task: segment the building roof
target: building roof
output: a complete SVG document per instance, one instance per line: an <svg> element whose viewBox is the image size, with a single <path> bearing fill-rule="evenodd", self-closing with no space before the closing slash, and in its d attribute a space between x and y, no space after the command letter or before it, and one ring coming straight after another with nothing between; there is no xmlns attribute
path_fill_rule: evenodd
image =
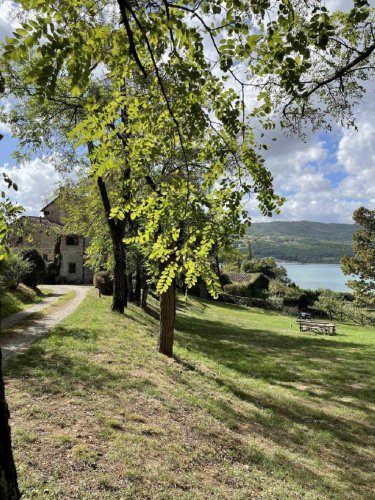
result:
<svg viewBox="0 0 375 500"><path fill-rule="evenodd" d="M246 273L232 272L227 273L227 274L231 282L234 283L252 284L256 282L260 277L265 277L268 281L269 279L261 273L257 272L258 273Z"/></svg>
<svg viewBox="0 0 375 500"><path fill-rule="evenodd" d="M56 197L40 210L41 211L43 211L58 200L58 197Z"/></svg>
<svg viewBox="0 0 375 500"><path fill-rule="evenodd" d="M232 283L249 283L250 281L251 276L250 273L231 272L227 273L227 274L229 278Z"/></svg>

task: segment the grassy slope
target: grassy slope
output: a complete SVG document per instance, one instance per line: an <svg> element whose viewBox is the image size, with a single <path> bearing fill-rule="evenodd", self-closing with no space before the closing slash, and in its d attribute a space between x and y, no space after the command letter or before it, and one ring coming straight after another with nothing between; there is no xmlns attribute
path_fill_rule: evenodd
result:
<svg viewBox="0 0 375 500"><path fill-rule="evenodd" d="M19 284L16 290L10 290L1 295L0 300L0 319L4 318L10 315L20 311L30 306L40 302L43 297L37 295L34 290L22 284Z"/></svg>
<svg viewBox="0 0 375 500"><path fill-rule="evenodd" d="M283 498L373 498L374 470L374 378L375 330L342 326L337 337L297 333L292 319L268 312L255 312L231 306L193 300L179 308L176 360L167 359L155 352L157 321L132 307L128 318L110 314L108 298L98 299L92 294L75 313L50 334L8 365L8 397L11 407L16 457L25 498L130 499Z"/></svg>

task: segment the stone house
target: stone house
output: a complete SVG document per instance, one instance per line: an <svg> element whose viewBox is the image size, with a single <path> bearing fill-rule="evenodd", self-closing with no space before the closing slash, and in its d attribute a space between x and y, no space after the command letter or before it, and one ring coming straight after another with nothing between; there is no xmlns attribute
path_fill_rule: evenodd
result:
<svg viewBox="0 0 375 500"><path fill-rule="evenodd" d="M62 219L63 214L57 203L57 198L40 210L44 215L39 217L33 216L22 216L19 220L18 225L20 229L11 238L11 247L20 249L29 248L36 248L42 256L47 264L54 260L55 246L60 236L60 253L62 258L60 274L67 283L88 284L92 284L92 271L84 265L84 257L87 245L87 241L82 235L68 234L64 234Z"/></svg>

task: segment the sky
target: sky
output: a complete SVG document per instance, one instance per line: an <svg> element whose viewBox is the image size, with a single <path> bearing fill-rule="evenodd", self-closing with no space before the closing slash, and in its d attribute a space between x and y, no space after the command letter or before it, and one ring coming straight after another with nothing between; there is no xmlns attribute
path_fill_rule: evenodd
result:
<svg viewBox="0 0 375 500"><path fill-rule="evenodd" d="M307 220L321 222L331 222L352 223L352 212L361 205L371 209L375 209L375 86L372 82L364 99L355 109L356 123L358 131L343 128L337 123L331 132L308 133L305 142L297 138L286 137L281 130L276 130L277 141L270 144L270 148L265 155L266 165L273 174L276 191L287 199L279 216L271 220ZM0 143L0 173L5 171L18 186L17 201L25 208L26 214L39 215L40 210L51 196L61 178L47 158L35 157L32 161L22 164L17 164L10 155L17 148L17 141L11 137L8 129L0 122L0 133L4 134L4 138ZM0 40L11 33L15 22L11 20L12 4L11 0L0 0ZM247 206L253 221L270 220L262 217L258 212L256 199L251 199ZM330 0L327 5L332 9L346 10L352 5L351 0ZM375 0L370 3L375 6Z"/></svg>

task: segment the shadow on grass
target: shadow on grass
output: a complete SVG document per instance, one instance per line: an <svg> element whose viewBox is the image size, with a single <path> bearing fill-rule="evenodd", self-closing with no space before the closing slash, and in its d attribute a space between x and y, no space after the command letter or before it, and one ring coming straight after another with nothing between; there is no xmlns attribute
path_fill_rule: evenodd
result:
<svg viewBox="0 0 375 500"><path fill-rule="evenodd" d="M4 371L7 377L14 379L23 379L29 386L31 391L38 393L65 394L69 391L80 390L94 391L103 389L116 391L128 388L142 389L147 385L153 385L151 381L126 377L126 366L122 360L115 360L105 355L101 358L101 352L96 350L96 341L101 332L94 329L75 328L70 329L63 326L59 326L29 347L26 351L8 360ZM84 342L84 347L79 343Z"/></svg>
<svg viewBox="0 0 375 500"><path fill-rule="evenodd" d="M375 394L372 385L374 354L362 344L342 342L336 338L309 337L282 335L259 329L250 329L218 323L204 319L180 316L178 320L178 343L189 351L198 353L234 372L224 373L215 369L208 372L182 359L176 359L185 369L197 371L228 393L249 404L247 413L240 413L229 404L220 408L212 401L213 413L228 423L244 427L248 425L261 425L269 438L284 446L303 444L306 430L299 433L294 430L300 426L315 432L328 432L337 442L336 449L348 454L350 449L350 460L367 470L369 465L365 452L354 449L358 446L367 447L374 438L374 429L372 423ZM350 415L343 417L332 412L332 405L339 404L364 411L367 418L358 421ZM283 399L283 392L278 393L274 386L291 390L287 400ZM269 384L270 390L264 390L257 385L256 379ZM342 461L342 455L337 450L337 462Z"/></svg>
<svg viewBox="0 0 375 500"><path fill-rule="evenodd" d="M340 395L360 397L368 401L375 402L375 394L372 390L367 392L366 387L360 388L355 385L358 380L362 382L367 375L374 375L371 366L374 362L373 351L364 349L365 345L352 342L340 341L339 337L324 338L320 336L282 335L267 330L246 328L193 317L180 316L177 320L178 340L182 346L192 351L197 351L227 367L249 377L264 379L273 384L296 382L318 385L326 391L326 397Z"/></svg>

